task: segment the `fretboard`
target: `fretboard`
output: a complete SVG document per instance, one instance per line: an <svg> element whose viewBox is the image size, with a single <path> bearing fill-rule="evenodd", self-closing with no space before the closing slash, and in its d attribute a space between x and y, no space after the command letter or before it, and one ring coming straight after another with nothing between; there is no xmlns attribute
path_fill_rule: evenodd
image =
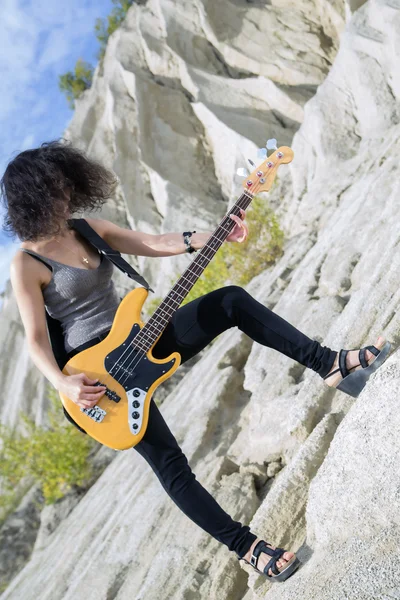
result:
<svg viewBox="0 0 400 600"><path fill-rule="evenodd" d="M222 220L210 237L164 299L150 318L134 339L134 346L146 351L148 351L165 328L173 315L212 259L235 225L235 221L228 216L234 214L240 217L240 209L246 210L254 197L246 190L239 198Z"/></svg>

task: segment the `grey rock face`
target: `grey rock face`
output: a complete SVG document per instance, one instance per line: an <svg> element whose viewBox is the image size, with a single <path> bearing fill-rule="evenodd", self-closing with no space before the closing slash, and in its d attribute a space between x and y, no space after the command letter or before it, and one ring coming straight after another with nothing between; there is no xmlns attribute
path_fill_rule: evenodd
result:
<svg viewBox="0 0 400 600"><path fill-rule="evenodd" d="M0 528L0 593L6 588L8 583L14 578L27 562L31 554L40 524L40 516L43 503L43 496L38 486L32 486L20 503L15 512L6 519Z"/></svg>
<svg viewBox="0 0 400 600"><path fill-rule="evenodd" d="M399 352L396 352L370 383L340 425L331 444L326 458L310 485L306 512L307 528L307 546L302 547L298 555L304 557L304 567L281 588L271 590L265 597L278 600L307 597L311 600L323 598L337 600L348 597L354 600L363 600L367 598L395 598L399 595L400 569L397 559L400 540L399 515L396 509L399 499L398 470L396 450L400 432L400 420L398 412L400 368Z"/></svg>
<svg viewBox="0 0 400 600"><path fill-rule="evenodd" d="M103 69L81 101L69 129L70 136L117 171L122 181L118 195L105 209L104 218L149 231L183 230L196 214L196 229L209 229L236 194L233 173L273 128L280 143L289 140L296 156L289 167L283 167L269 198L282 216L288 240L280 262L253 280L247 289L261 302L311 337L336 350L374 343L381 332L392 341L394 353L356 400L330 388L314 373L273 349L254 342L236 329L225 332L198 360L163 401L162 412L200 481L235 519L248 523L260 537L298 553L304 566L283 585L273 585L244 566L182 514L165 493L149 467L132 451L121 453L46 540L3 595L4 600L18 598L151 600L156 598L232 600L281 599L356 600L396 598L399 593L398 553L399 537L396 452L399 436L398 404L399 354L399 270L398 193L400 78L396 56L400 47L400 11L395 0L370 0L361 7L337 2L294 3L189 2L150 1L132 8L124 25L110 40ZM139 269L158 284L157 294L169 290L168 275L187 264L187 255L162 262L139 259ZM286 119L275 127L279 105ZM348 21L335 54L346 13Z"/></svg>

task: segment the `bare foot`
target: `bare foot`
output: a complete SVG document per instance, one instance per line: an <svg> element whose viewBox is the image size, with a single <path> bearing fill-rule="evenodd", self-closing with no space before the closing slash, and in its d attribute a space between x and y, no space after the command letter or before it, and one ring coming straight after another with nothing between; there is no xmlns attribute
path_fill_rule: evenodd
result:
<svg viewBox="0 0 400 600"><path fill-rule="evenodd" d="M278 570L281 571L287 566L288 562L292 560L295 554L291 552L285 552L280 559L277 560L276 565ZM272 557L265 552L261 552L259 555L257 565L257 569L262 572ZM250 562L253 550L256 545L262 538L257 538L252 545L247 553L243 558ZM268 571L268 575L274 577L275 575L270 568ZM271 548L271 549L275 549L276 547L271 545L267 542L267 546Z"/></svg>
<svg viewBox="0 0 400 600"><path fill-rule="evenodd" d="M329 373L338 369L339 352L337 354L333 366L324 380L327 385L331 387L336 387L343 379L341 375L340 371L328 377ZM359 361L359 350L353 350L349 351L346 357L346 366L350 371L352 373L361 368L362 368ZM379 336L377 342L374 344L378 350L382 349L386 342L386 340L383 336ZM368 363L371 364L376 357L371 352L367 350L365 356Z"/></svg>

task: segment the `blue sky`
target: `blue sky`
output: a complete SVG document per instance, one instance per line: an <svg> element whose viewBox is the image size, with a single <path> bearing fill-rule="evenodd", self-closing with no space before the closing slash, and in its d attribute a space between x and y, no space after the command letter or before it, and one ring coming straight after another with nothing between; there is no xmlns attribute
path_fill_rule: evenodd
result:
<svg viewBox="0 0 400 600"><path fill-rule="evenodd" d="M65 97L58 89L58 76L74 68L77 59L81 58L95 65L97 61L96 56L99 46L94 33L96 17L104 18L111 12L113 5L111 0L70 0L60 3L50 0L0 0L0 78L1 84L0 107L0 178L9 160L24 149L40 146L42 142L61 137L73 113L69 108ZM9 276L9 263L19 243L12 243L0 228L0 292Z"/></svg>

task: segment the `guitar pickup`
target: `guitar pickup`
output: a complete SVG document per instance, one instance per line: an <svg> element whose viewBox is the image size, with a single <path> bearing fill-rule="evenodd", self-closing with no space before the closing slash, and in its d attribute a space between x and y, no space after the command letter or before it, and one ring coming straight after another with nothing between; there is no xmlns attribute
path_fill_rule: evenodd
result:
<svg viewBox="0 0 400 600"><path fill-rule="evenodd" d="M105 395L111 400L117 403L121 400L121 397L114 391L106 387ZM100 382L100 381L95 383L96 386L102 386L105 385Z"/></svg>

